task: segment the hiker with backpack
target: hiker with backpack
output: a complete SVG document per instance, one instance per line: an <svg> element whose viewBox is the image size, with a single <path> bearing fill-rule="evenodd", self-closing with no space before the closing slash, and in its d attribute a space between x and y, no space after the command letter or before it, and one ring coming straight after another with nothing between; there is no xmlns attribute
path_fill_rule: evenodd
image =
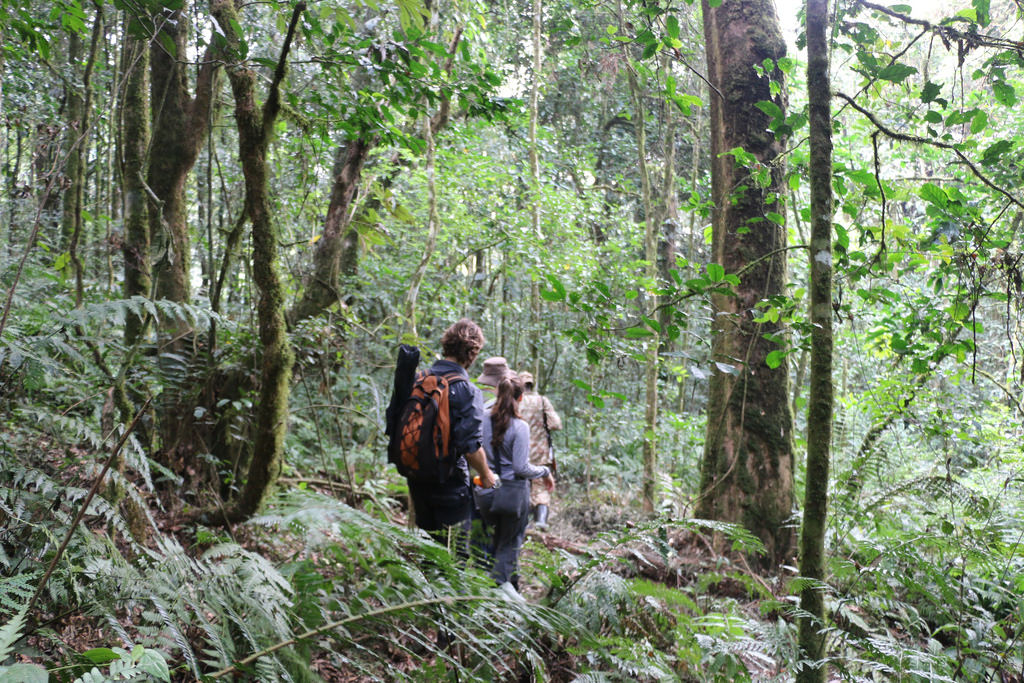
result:
<svg viewBox="0 0 1024 683"><path fill-rule="evenodd" d="M548 467L537 467L529 463L529 427L519 416L519 406L525 391L522 381L512 374L500 380L497 389L497 397L483 423L483 442L489 467L499 475L501 486L491 489L479 487L473 489L482 517L494 530L494 562L491 575L503 590L518 596L518 557L525 535L529 511L529 492L530 480L543 479L549 487L554 485Z"/></svg>
<svg viewBox="0 0 1024 683"><path fill-rule="evenodd" d="M534 377L530 372L522 371L518 374L525 387L525 394L520 407L522 418L530 427L530 463L537 466L546 466L552 471L552 483L556 467L551 432L562 429L562 421L549 399L534 390ZM547 529L548 523L549 508L554 487L541 486L533 482L530 495L531 510L534 523L539 531Z"/></svg>
<svg viewBox="0 0 1024 683"><path fill-rule="evenodd" d="M472 505L469 466L478 472L481 486L490 489L497 481L488 465L483 444L484 411L481 391L469 379L468 368L472 366L485 342L481 328L474 321L464 318L449 327L441 337L443 358L434 362L428 370L412 375L419 360L419 349L402 345L395 376L395 389L388 410L389 458L407 479L416 525L461 556L467 556Z"/></svg>

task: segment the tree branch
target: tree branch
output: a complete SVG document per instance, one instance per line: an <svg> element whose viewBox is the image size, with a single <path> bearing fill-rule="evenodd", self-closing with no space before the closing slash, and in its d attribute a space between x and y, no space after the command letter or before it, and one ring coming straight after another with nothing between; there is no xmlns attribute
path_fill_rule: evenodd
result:
<svg viewBox="0 0 1024 683"><path fill-rule="evenodd" d="M299 2L295 6L290 20L285 39L264 106L262 119L264 123L264 138L268 137L271 126L268 122L273 123L280 109L280 85L286 73L287 58L290 51L295 32L299 19L306 8L306 2Z"/></svg>
<svg viewBox="0 0 1024 683"><path fill-rule="evenodd" d="M1024 210L1024 203L1006 190L998 186L991 180L955 145L913 135L898 132L888 127L879 120L875 114L860 105L851 97L841 92L835 91L835 96L845 100L849 105L867 118L876 128L887 136L896 140L935 147L953 152L971 171L975 176L991 189L1001 194L1018 207Z"/></svg>

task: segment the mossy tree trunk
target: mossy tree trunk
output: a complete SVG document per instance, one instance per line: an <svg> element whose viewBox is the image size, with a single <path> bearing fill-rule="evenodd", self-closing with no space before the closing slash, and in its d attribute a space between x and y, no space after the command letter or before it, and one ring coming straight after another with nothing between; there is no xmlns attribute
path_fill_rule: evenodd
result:
<svg viewBox="0 0 1024 683"><path fill-rule="evenodd" d="M133 296L150 296L152 285L148 204L144 182L147 149L149 145L149 52L146 43L132 36L134 20L128 19L123 53L123 62L126 80L124 93L121 104L122 133L119 146L124 203L124 239L122 245L124 264L124 294L127 299ZM128 316L125 327L125 343L130 346L147 334L147 318L143 316Z"/></svg>
<svg viewBox="0 0 1024 683"><path fill-rule="evenodd" d="M68 70L74 80L65 82L65 145L67 149L63 172L68 186L62 196L61 237L61 248L71 250L73 245L78 194L76 190L76 180L85 173L81 171L82 159L80 148L84 141L81 132L81 125L84 114L83 96L79 89L77 81L80 70L82 43L81 37L77 31L71 30L67 37L67 53ZM70 273L70 262L65 267L65 273Z"/></svg>
<svg viewBox="0 0 1024 683"><path fill-rule="evenodd" d="M806 30L808 55L807 80L809 111L810 186L811 196L810 279L810 315L811 331L810 385L807 418L807 455L804 511L800 548L800 575L814 581L801 590L799 636L802 660L820 662L826 658L825 609L825 537L827 520L829 469L833 411L832 263L832 155L828 35L828 0L808 0L806 12ZM806 665L796 674L799 683L825 683L828 674L826 665L813 667Z"/></svg>
<svg viewBox="0 0 1024 683"><path fill-rule="evenodd" d="M227 511L226 516L230 522L242 521L257 512L271 492L280 474L287 423L291 373L294 357L287 335L282 287L278 271L278 236L271 212L268 185L267 154L272 131L280 108L279 91L297 21L306 4L300 2L296 5L265 104L260 109L256 97L256 72L244 63L232 64L227 69L235 104L235 118L239 136L239 153L245 180L245 209L252 226L254 280L259 291L258 320L262 357L260 383L252 457L240 496ZM241 25L234 0L213 0L211 8L232 49L241 41L234 28Z"/></svg>
<svg viewBox="0 0 1024 683"><path fill-rule="evenodd" d="M164 15L157 19L158 32L167 38L151 41L151 93L154 150L150 153L147 182L159 203L157 210L151 212L151 236L157 251L157 261L154 265L157 297L184 303L190 300L189 270L191 254L185 188L188 176L194 166L206 137L213 91L215 87L216 64L209 50L201 59L193 97L189 82L189 65L186 60L189 20L184 11L176 10L169 16Z"/></svg>
<svg viewBox="0 0 1024 683"><path fill-rule="evenodd" d="M713 226L712 261L741 278L731 295L713 295L714 312L712 352L715 365L709 387L708 420L697 514L703 517L742 524L762 540L768 551L762 566L773 567L791 558L795 537L786 522L793 509L793 450L787 362L770 369L765 358L779 345L763 338L766 333L781 334L754 322L759 301L783 293L786 277L784 213L780 203L784 170L778 157L784 145L767 130L772 119L755 105L768 100L784 111L784 97L771 91L770 80L782 85L782 75L777 68L761 76L756 70L766 59L779 60L786 52L772 0L726 0L716 7L702 1L710 93ZM753 157L742 166L730 151L740 147Z"/></svg>
<svg viewBox="0 0 1024 683"><path fill-rule="evenodd" d="M152 266L155 297L181 303L190 303L190 278L191 247L186 198L186 183L204 142L209 123L218 63L210 49L200 58L193 97L191 93L187 55L188 15L181 9L156 16L157 39L152 40L150 50L152 129L153 145L148 158L147 183L153 195L149 213L150 237L154 253ZM193 383L189 374L193 350L187 342L192 336L192 329L184 320L173 318L160 326L160 361L167 388L160 409L161 459L173 469L183 471L191 461L195 448L192 442L194 401L185 396Z"/></svg>

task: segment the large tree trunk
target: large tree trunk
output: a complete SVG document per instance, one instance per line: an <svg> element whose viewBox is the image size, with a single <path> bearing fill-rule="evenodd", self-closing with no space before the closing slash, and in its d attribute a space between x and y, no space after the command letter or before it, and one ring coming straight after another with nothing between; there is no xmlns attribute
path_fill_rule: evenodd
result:
<svg viewBox="0 0 1024 683"><path fill-rule="evenodd" d="M216 65L209 52L203 57L198 73L195 97L191 96L186 58L188 17L182 10L178 10L157 20L159 31L168 37L169 41L153 40L151 50L151 99L153 111L153 137L155 145L150 155L147 182L160 204L151 214L151 234L157 253L157 261L154 265L158 297L184 303L190 300L189 276L191 253L185 196L185 187L188 176L196 161L208 129ZM165 42L175 45L174 55L165 48Z"/></svg>
<svg viewBox="0 0 1024 683"><path fill-rule="evenodd" d="M155 198L149 212L150 236L155 254L152 266L156 297L182 303L190 302L190 282L191 244L187 218L186 183L208 131L217 64L210 50L202 57L196 80L194 98L190 93L187 56L188 17L182 9L160 15L157 19L158 33L166 36L166 40L154 39L151 44L151 104L153 117L152 136L154 143L149 155L147 182ZM189 376L193 351L188 342L192 329L183 319L173 318L160 328L160 361L169 389L159 411L161 416L162 456L164 463L179 471L191 460L193 449L193 419L194 401L185 396L194 379ZM167 49L170 43L174 46L173 53Z"/></svg>
<svg viewBox="0 0 1024 683"><path fill-rule="evenodd" d="M124 262L124 294L126 298L137 296L150 297L152 285L148 205L144 183L145 157L149 142L149 47L142 41L129 37L130 30L125 32L123 59L126 81L121 107L123 130L119 146L121 155L121 174L124 191L124 236L122 247ZM125 343L130 346L147 334L147 317L131 315L125 320Z"/></svg>
<svg viewBox="0 0 1024 683"><path fill-rule="evenodd" d="M262 358L260 384L252 458L240 497L227 513L228 521L244 520L259 510L279 477L283 458L283 444L287 426L291 371L294 355L287 337L281 282L277 271L278 237L272 218L268 194L267 149L280 106L279 89L296 23L306 4L300 2L295 8L288 32L263 111L257 106L255 89L256 73L242 63L227 68L235 103L235 116L239 137L239 153L245 179L245 209L252 224L253 246L253 276L259 291L258 316ZM231 45L240 41L233 28L240 25L233 0L213 0L212 11Z"/></svg>
<svg viewBox="0 0 1024 683"><path fill-rule="evenodd" d="M767 549L764 566L775 566L791 557L795 537L785 522L793 509L792 417L789 401L787 362L772 370L764 359L777 345L762 338L769 330L754 322L756 305L765 298L782 294L786 279L785 228L768 218L769 214L781 215L782 167L778 159L783 144L766 130L771 119L754 105L768 99L784 110L784 98L771 95L769 80L754 71L766 59L779 60L786 52L772 0L727 0L713 9L703 0L704 25L710 92L713 217L712 261L742 278L732 296L714 294L713 359L717 365L710 382L707 429L697 513L703 517L741 524L762 539ZM756 185L750 168L739 166L730 150L742 148L771 170L765 187ZM775 68L768 76L781 84L783 75Z"/></svg>
<svg viewBox="0 0 1024 683"><path fill-rule="evenodd" d="M828 52L828 0L807 0L806 29L808 54L807 83L809 104L811 217L810 270L811 375L808 408L807 467L803 522L800 549L800 575L815 580L801 591L799 638L802 660L820 662L826 658L825 597L821 585L825 578L825 537L828 505L827 500L833 410L832 272L831 226L833 207L831 182L832 156L829 67ZM827 666L805 667L796 675L799 683L824 683L827 679Z"/></svg>

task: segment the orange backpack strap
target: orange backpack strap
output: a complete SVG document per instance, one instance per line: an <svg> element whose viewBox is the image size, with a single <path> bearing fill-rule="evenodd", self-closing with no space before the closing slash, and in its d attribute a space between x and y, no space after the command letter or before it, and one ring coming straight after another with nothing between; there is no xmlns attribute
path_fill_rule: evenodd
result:
<svg viewBox="0 0 1024 683"><path fill-rule="evenodd" d="M448 372L439 376L444 380L446 390L441 393L438 406L437 422L439 441L439 451L447 457L454 457L462 454L451 453L451 429L452 425L450 395L452 386L457 383L466 381L462 374L457 372Z"/></svg>

